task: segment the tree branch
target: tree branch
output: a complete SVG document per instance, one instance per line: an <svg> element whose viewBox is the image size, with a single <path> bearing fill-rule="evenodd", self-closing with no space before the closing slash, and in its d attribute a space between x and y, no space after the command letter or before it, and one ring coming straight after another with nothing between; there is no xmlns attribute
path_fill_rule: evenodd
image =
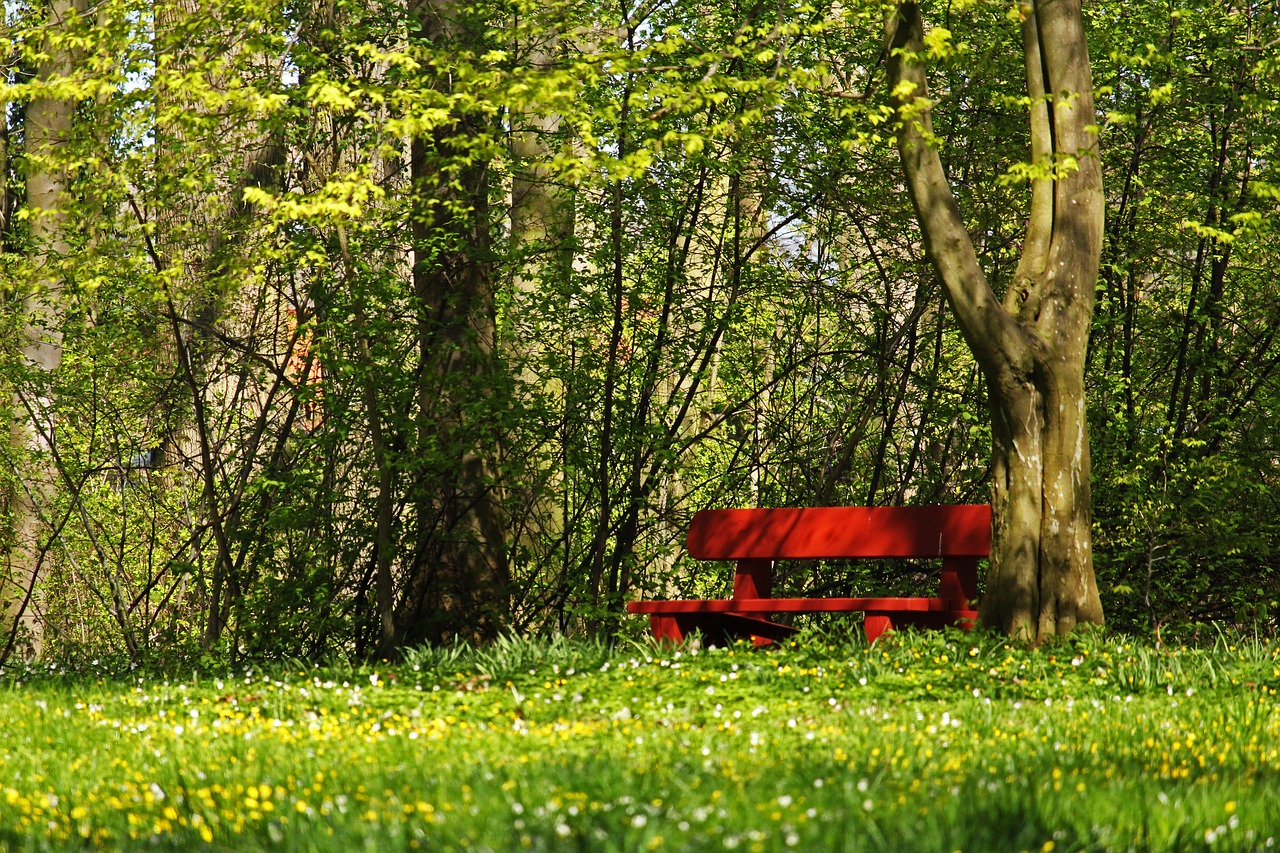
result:
<svg viewBox="0 0 1280 853"><path fill-rule="evenodd" d="M901 2L888 20L887 42L889 46L888 71L897 113L900 158L923 235L925 247L944 284L946 294L966 340L985 372L991 375L1006 358L1000 351L1014 330L1012 317L1001 306L984 275L934 143L926 74L920 58L924 53L922 16L916 2Z"/></svg>
<svg viewBox="0 0 1280 853"><path fill-rule="evenodd" d="M1004 299L1004 309L1024 320L1034 320L1039 311L1054 219L1053 179L1046 175L1031 180L1031 204L1026 234L1013 282ZM1044 66L1036 14L1030 2L1020 4L1027 87L1030 104L1031 162L1052 168L1054 155L1053 128L1047 95L1047 73Z"/></svg>

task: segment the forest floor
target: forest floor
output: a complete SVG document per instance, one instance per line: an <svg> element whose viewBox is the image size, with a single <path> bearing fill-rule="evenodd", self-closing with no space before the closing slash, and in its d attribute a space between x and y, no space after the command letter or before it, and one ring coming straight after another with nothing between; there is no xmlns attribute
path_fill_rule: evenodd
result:
<svg viewBox="0 0 1280 853"><path fill-rule="evenodd" d="M396 666L317 668L297 663L220 675L116 677L49 667L8 672L0 683L0 845L8 849L427 850L884 850L888 851L1265 850L1280 844L1280 646L1265 640L1221 637L1209 647L1157 649L1130 638L1089 634L1037 652L975 633L892 634L874 646L815 632L774 651L662 649L645 644L505 641L484 650L458 648L421 651Z"/></svg>

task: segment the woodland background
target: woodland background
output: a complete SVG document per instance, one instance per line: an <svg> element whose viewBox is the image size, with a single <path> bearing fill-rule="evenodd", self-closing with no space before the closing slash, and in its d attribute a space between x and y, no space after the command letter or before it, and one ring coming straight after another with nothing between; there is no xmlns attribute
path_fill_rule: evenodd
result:
<svg viewBox="0 0 1280 853"><path fill-rule="evenodd" d="M0 465L6 512L8 622L0 653L168 661L199 657L385 655L410 644L519 633L640 631L621 614L629 597L722 588L725 570L682 561L679 547L691 513L706 506L986 502L990 440L982 382L925 257L895 153L883 47L885 7L877 3L639 3L281 0L53 0L50 5L7 4L0 152L0 274L4 305L0 374L11 430ZM1280 3L1237 0L1095 0L1086 7L1104 156L1106 243L1088 363L1096 567L1109 624L1136 632L1215 621L1275 629L1280 570ZM1011 279L1026 211L1027 106L1014 6L980 0L926 6L935 132L988 277L999 289ZM918 587L920 578L865 564L784 571L783 591Z"/></svg>

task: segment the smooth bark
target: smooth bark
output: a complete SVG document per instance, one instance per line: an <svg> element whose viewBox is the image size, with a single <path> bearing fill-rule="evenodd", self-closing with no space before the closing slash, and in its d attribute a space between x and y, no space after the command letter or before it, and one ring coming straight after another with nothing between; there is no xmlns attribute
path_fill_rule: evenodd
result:
<svg viewBox="0 0 1280 853"><path fill-rule="evenodd" d="M515 392L526 405L547 407L549 427L534 452L525 454L529 464L523 485L508 484L519 491L518 508L512 525L513 553L528 564L549 564L549 551L566 536L564 465L558 464L556 423L572 416L562 378L548 369L546 325L569 315L575 252L575 188L559 177L551 163L563 133L561 117L533 110L513 114L510 147L513 163L509 217L509 247L513 262L510 302L501 332L501 348L516 377ZM559 33L553 30L526 48L531 67L550 67L561 49Z"/></svg>
<svg viewBox="0 0 1280 853"><path fill-rule="evenodd" d="M982 269L942 165L933 135L923 53L923 21L916 3L901 3L889 23L889 73L897 101L898 141L902 165L931 260L943 282L953 313L987 381L992 421L993 535L990 567L980 609L981 621L1010 635L1037 641L1072 630L1079 623L1102 623L1103 615L1093 570L1091 546L1090 467L1083 374L1103 234L1103 202L1090 69L1079 0L1038 0L1021 6L1024 55L1030 101L1031 157L1045 172L1032 181L1030 213L1020 261L1003 301L995 294Z"/></svg>
<svg viewBox="0 0 1280 853"><path fill-rule="evenodd" d="M17 629L10 634L26 645L27 654L38 655L43 642L43 620L40 604L39 578L50 544L50 530L41 517L54 492L54 473L45 455L53 435L52 375L62 362L62 338L56 313L61 287L60 263L69 253L66 209L70 177L65 164L72 131L75 101L43 94L33 99L26 108L24 128L26 155L23 169L30 222L30 252L35 274L23 299L24 320L20 345L22 360L35 380L25 392L18 388L11 403L10 460L17 460L34 453L35 465L17 471L19 483L9 497L14 539L8 555L2 598L8 627ZM66 77L74 71L73 50L57 38L84 9L83 0L54 0L49 4L44 58L37 69L37 81L44 82Z"/></svg>

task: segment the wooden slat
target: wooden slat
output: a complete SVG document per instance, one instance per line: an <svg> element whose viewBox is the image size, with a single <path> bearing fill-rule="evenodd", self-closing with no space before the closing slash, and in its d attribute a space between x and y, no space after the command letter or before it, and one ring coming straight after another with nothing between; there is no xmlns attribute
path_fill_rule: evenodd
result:
<svg viewBox="0 0 1280 853"><path fill-rule="evenodd" d="M836 507L704 510L695 515L687 540L688 551L694 558L720 560L767 559L912 558L960 556L981 557L989 555L991 513L989 505L958 505L914 507Z"/></svg>
<svg viewBox="0 0 1280 853"><path fill-rule="evenodd" d="M951 610L947 602L939 598L917 597L896 598L892 597L875 597L871 598L788 598L644 601L628 602L627 609L632 613L668 614L687 613L738 613L837 612L875 611L902 612L917 611L922 612Z"/></svg>

